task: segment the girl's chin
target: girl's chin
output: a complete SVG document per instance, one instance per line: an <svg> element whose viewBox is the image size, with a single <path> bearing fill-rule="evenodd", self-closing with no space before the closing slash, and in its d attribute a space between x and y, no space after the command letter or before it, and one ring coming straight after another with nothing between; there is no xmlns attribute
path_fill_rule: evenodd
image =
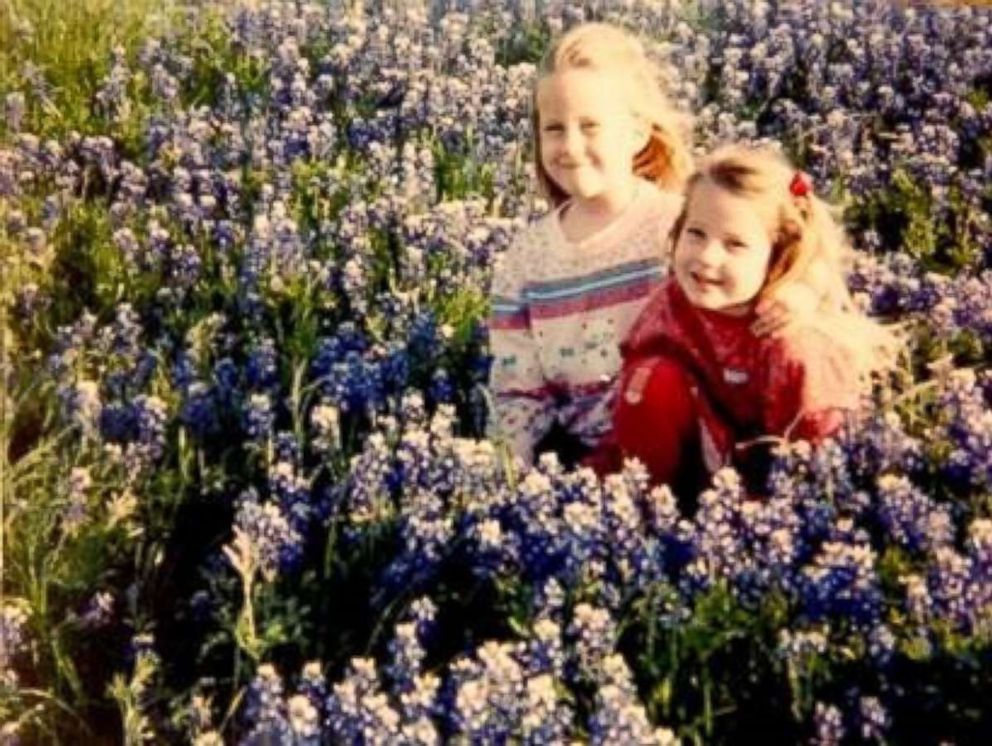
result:
<svg viewBox="0 0 992 746"><path fill-rule="evenodd" d="M729 302L723 298L717 298L706 292L688 292L686 294L691 304L697 308L730 316L745 316L751 313L754 307L754 299L742 302Z"/></svg>
<svg viewBox="0 0 992 746"><path fill-rule="evenodd" d="M747 316L752 312L754 305L753 301L748 301L746 302L726 305L712 310L714 310L725 315L738 317Z"/></svg>

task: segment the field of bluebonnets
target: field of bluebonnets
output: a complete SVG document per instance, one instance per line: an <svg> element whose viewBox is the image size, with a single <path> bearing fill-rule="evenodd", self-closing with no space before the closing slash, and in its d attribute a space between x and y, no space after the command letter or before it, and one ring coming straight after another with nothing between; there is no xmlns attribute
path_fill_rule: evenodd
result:
<svg viewBox="0 0 992 746"><path fill-rule="evenodd" d="M188 6L135 0L126 18L115 3L53 4L47 0L14 0L4 8L0 174L2 589L0 620L0 743L395 744L766 742L977 743L992 730L992 11L807 0L656 2L221 2ZM735 474L721 471L691 511L665 489L649 492L637 467L603 481L547 461L518 473L486 438L486 294L492 263L517 228L540 210L528 157L530 85L547 38L581 19L606 19L640 31L668 72L671 96L694 117L698 145L768 136L781 141L840 206L860 255L849 282L863 303L908 331L912 353L901 374L879 390L870 420L813 453L801 444L781 449L764 502L743 501Z"/></svg>

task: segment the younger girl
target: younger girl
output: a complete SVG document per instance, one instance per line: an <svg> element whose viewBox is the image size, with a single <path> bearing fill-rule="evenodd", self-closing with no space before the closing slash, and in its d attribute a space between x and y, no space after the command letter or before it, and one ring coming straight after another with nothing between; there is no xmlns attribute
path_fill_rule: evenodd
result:
<svg viewBox="0 0 992 746"><path fill-rule="evenodd" d="M640 43L618 28L602 24L584 24L567 32L550 51L540 68L533 99L534 151L538 178L554 209L524 231L501 258L493 276L490 342L493 364L490 384L495 400L495 431L508 439L513 453L530 463L536 450L554 448L567 464L578 459L607 433L619 364L619 346L647 298L665 276L663 239L682 207L681 188L690 169L682 122L660 91L657 71L648 60ZM814 308L817 296L795 283L789 292L776 295L761 318L767 332L802 310Z"/></svg>
<svg viewBox="0 0 992 746"><path fill-rule="evenodd" d="M832 434L857 407L871 373L891 366L898 348L892 335L857 311L844 284L841 270L847 244L824 204L814 196L808 176L796 171L778 151L731 146L715 152L689 180L685 207L672 228L673 274L649 301L624 344L624 362L614 416L614 440L620 456L635 456L645 463L653 480L688 489L700 487L708 472L735 461L747 471L748 442L767 435L816 441ZM776 337L758 337L751 331L756 303L810 268L816 260L830 309Z"/></svg>

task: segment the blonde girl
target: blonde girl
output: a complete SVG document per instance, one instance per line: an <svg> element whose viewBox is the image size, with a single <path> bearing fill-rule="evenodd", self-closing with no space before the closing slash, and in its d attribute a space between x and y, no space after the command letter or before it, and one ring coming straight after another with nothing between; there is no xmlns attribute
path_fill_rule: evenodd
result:
<svg viewBox="0 0 992 746"><path fill-rule="evenodd" d="M637 40L619 28L603 24L583 24L569 31L551 48L540 67L533 95L533 143L538 179L553 208L523 231L500 259L494 273L489 330L492 357L491 388L495 405L494 431L506 437L513 453L529 463L537 450L554 449L567 464L579 460L607 434L620 359L618 347L649 296L666 275L663 239L682 208L681 190L691 165L684 137L685 121L669 104L661 90L658 72ZM801 301L772 304L763 319L771 329L789 320L792 307L803 305L811 294L797 294Z"/></svg>
<svg viewBox="0 0 992 746"><path fill-rule="evenodd" d="M614 416L613 465L632 455L645 463L655 482L698 487L713 470L732 463L760 474L763 457L743 446L768 435L816 442L836 432L846 418L856 413L873 374L892 366L900 348L895 336L860 312L850 298L843 277L849 246L825 203L815 196L812 182L775 149L728 146L710 155L688 181L685 205L671 232L673 276L658 289L633 327L624 348L624 362ZM757 304L780 288L812 274L825 299L819 313L775 336L758 337L751 329Z"/></svg>

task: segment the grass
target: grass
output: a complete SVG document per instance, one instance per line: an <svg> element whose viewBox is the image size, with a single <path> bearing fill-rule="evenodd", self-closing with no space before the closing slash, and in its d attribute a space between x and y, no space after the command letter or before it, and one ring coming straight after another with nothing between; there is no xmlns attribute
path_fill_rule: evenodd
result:
<svg viewBox="0 0 992 746"><path fill-rule="evenodd" d="M187 3L169 0L0 0L0 97L19 91L25 94L27 107L23 128L41 135L57 136L74 129L85 133L93 128L91 103L103 77L109 69L111 50L120 45L131 60L146 37L163 33Z"/></svg>

